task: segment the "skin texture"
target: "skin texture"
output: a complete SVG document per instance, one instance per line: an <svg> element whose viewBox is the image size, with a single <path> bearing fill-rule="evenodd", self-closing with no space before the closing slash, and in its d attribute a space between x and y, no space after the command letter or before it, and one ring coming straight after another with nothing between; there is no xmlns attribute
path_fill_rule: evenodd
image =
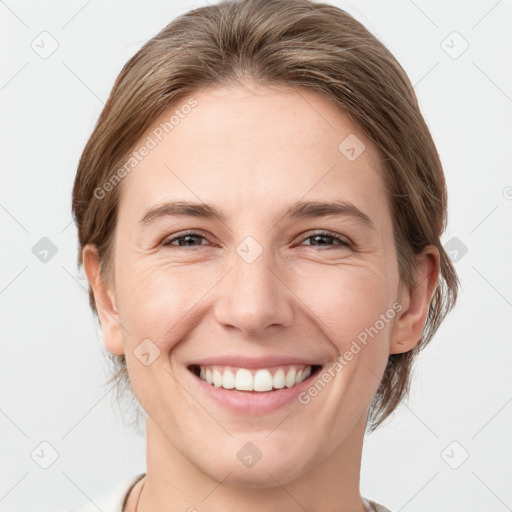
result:
<svg viewBox="0 0 512 512"><path fill-rule="evenodd" d="M115 234L114 276L110 284L99 279L97 254L93 245L84 247L84 267L95 294L106 348L117 355L125 353L132 387L147 416L147 476L132 492L127 509L132 512L141 484L145 482L138 510L182 511L194 507L200 511L364 511L359 489L360 460L368 409L390 354L411 350L420 339L439 269L439 252L431 245L418 257L418 284L411 295L400 283L390 209L382 178L383 170L378 150L345 113L319 94L303 89L260 85L247 81L228 87L214 87L193 94L198 104L123 180L118 222ZM187 365L201 357L229 354L299 356L330 368L364 329L371 326L398 301L402 308L307 406L295 402L268 414L240 415L206 398ZM371 218L374 229L349 216L294 219L283 217L283 213L294 200L323 201L339 199L350 201ZM188 217L164 217L141 229L139 221L150 206L169 200L197 201L214 205L226 215L226 221ZM350 133L358 136L367 149L352 162L337 147ZM262 248L261 256L249 264L235 250L247 235L253 237ZM161 352L149 367L142 364L133 352L148 337ZM246 442L252 442L263 456L251 469L242 465L236 454ZM201 230L200 236L181 246L161 244L188 229ZM330 238L308 238L323 229L352 242L349 248ZM153 125L168 119L176 104Z"/></svg>

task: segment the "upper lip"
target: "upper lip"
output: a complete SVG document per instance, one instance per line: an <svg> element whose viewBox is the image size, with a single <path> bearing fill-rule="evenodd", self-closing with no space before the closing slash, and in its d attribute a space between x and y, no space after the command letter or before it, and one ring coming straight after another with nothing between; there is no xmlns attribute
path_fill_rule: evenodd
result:
<svg viewBox="0 0 512 512"><path fill-rule="evenodd" d="M277 356L251 357L244 355L231 355L207 357L196 360L189 363L188 366L220 366L224 365L250 369L261 368L266 368L285 365L322 365L318 362L315 362L310 359L299 358L294 356Z"/></svg>

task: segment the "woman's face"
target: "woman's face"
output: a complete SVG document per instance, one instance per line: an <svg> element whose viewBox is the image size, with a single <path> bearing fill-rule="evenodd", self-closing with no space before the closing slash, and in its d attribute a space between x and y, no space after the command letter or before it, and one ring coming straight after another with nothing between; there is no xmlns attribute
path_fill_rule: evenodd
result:
<svg viewBox="0 0 512 512"><path fill-rule="evenodd" d="M115 237L114 282L109 294L117 310L108 315L100 308L106 345L112 353L125 353L132 386L167 457L182 457L210 477L242 486L263 486L270 474L283 484L305 474L347 446L347 440L361 439L371 399L375 392L399 332L399 317L408 307L408 298L400 286L391 217L378 151L346 115L313 91L247 85L202 90L166 111L141 140L149 149L123 180ZM331 208L310 203L335 204L338 212L330 215ZM296 384L299 371L308 378Z"/></svg>

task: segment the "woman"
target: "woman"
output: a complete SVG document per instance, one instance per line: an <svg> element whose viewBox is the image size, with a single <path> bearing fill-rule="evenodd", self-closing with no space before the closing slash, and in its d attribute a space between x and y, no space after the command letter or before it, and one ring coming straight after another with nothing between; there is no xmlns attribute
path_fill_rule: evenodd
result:
<svg viewBox="0 0 512 512"><path fill-rule="evenodd" d="M457 276L439 240L446 224L446 189L441 163L408 77L389 51L357 21L337 7L307 0L241 0L195 9L177 18L152 39L124 66L81 157L73 192L73 211L79 234L79 265L83 264L90 286L90 305L99 318L106 347L118 365L114 380L129 387L146 413L147 468L83 510L139 512L162 511L385 511L389 509L359 495L359 473L364 432L374 430L394 411L408 391L412 361L432 337L457 297Z"/></svg>

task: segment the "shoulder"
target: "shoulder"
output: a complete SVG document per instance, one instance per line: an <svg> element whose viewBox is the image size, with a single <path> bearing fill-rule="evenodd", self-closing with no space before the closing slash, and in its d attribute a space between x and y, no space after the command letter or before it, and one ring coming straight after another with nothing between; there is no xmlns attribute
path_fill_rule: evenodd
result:
<svg viewBox="0 0 512 512"><path fill-rule="evenodd" d="M363 502L366 508L367 512L392 512L392 511L382 505L379 504L371 500L364 498L363 497Z"/></svg>
<svg viewBox="0 0 512 512"><path fill-rule="evenodd" d="M98 512L99 509L103 512L122 512L125 499L131 489L146 473L144 473L132 476L122 481L107 493L96 497L79 507L71 510L60 512Z"/></svg>

